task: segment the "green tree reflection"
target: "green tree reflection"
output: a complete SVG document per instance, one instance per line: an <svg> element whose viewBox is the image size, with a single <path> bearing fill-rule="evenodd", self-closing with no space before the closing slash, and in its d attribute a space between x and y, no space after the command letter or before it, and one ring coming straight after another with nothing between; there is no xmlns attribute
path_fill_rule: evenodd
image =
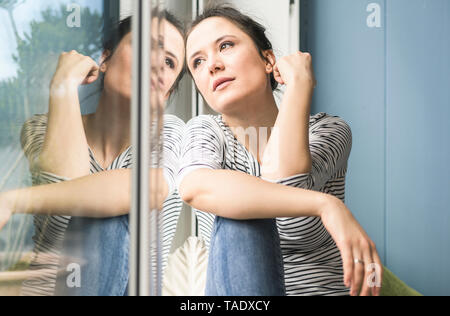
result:
<svg viewBox="0 0 450 316"><path fill-rule="evenodd" d="M92 56L101 51L102 25L103 20L101 14L88 8L82 8L81 13L82 27L69 28L66 21L69 14L65 5L60 5L58 9L48 8L41 12L42 19L30 21L29 31L20 36L17 31L12 13L15 7L24 1L0 0L0 7L11 13L9 14L17 42L17 49L12 57L17 66L18 71L15 77L0 81L0 145L7 145L19 141L20 128L24 121L33 114L40 113L46 113L48 105L48 93L49 85L61 52L74 49L85 55Z"/></svg>

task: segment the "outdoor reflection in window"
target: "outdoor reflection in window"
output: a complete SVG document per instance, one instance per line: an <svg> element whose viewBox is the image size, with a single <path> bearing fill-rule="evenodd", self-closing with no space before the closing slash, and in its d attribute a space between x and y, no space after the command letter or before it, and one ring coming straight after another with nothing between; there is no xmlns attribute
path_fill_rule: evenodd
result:
<svg viewBox="0 0 450 316"><path fill-rule="evenodd" d="M98 58L102 40L103 1L77 1L77 6L69 6L69 1L33 1L1 0L0 5L0 37L3 44L0 59L0 161L2 162L0 170L0 193L45 182L34 174L30 177L28 160L34 153L27 157L21 147L20 137L23 124L37 113L48 113L49 95L49 84L56 68L59 54L63 51L74 49L84 55ZM24 280L30 277L32 273L27 271L33 258L32 250L35 245L32 236L37 236L39 232L34 232L33 216L15 215L0 232L0 293L10 295L19 294ZM80 99L81 111L85 112L99 86L94 85L80 91Z"/></svg>
<svg viewBox="0 0 450 316"><path fill-rule="evenodd" d="M0 82L1 131L0 142L2 165L0 195L0 293L18 295L128 295L130 232L128 215L131 203L131 184L132 152L131 136L132 56L132 17L125 18L110 25L103 20L103 1L79 2L77 6L67 2L31 1L1 1L0 5L10 22L9 33L0 35L4 39L15 40L17 49L0 61L9 67L2 67ZM181 77L184 59L183 27L176 17L159 8L152 23L153 35L151 81L151 97L149 130L150 154L150 190L148 194L153 221L149 223L152 242L144 255L150 254L150 262L156 265L151 270L160 272L151 286L157 287L161 282L161 272L167 258L175 232L182 203L174 189L174 176L177 165L178 146L185 123L173 115L164 115L165 105ZM10 270L18 270L20 274L11 274ZM166 38L172 41L166 45Z"/></svg>

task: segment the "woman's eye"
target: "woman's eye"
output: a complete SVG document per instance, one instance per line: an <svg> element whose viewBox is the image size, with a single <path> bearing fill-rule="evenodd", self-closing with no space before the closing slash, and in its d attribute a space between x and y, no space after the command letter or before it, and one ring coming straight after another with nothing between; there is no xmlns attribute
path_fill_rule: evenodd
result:
<svg viewBox="0 0 450 316"><path fill-rule="evenodd" d="M200 65L202 61L201 59L195 59L193 63L193 68L196 69L199 65L200 67Z"/></svg>
<svg viewBox="0 0 450 316"><path fill-rule="evenodd" d="M166 58L165 62L168 67L172 69L176 68L175 67L175 64L172 59L168 58Z"/></svg>
<svg viewBox="0 0 450 316"><path fill-rule="evenodd" d="M220 51L221 51L234 46L234 43L230 42L224 42L226 43L222 43L220 46Z"/></svg>

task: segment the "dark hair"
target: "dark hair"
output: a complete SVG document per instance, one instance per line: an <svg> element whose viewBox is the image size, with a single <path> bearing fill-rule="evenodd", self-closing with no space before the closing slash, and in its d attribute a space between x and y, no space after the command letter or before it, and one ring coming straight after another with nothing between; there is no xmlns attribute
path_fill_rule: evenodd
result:
<svg viewBox="0 0 450 316"><path fill-rule="evenodd" d="M204 12L195 19L191 24L185 39L186 41L193 29L203 21L209 18L216 17L221 17L227 19L238 27L251 38L256 46L261 57L267 61L266 57L264 56L263 52L267 50L273 50L272 44L266 35L266 28L262 25L254 20L250 17L242 13L230 5L228 4L214 4L205 8ZM270 80L272 91L276 90L278 86L278 82L276 81L273 72L270 75Z"/></svg>
<svg viewBox="0 0 450 316"><path fill-rule="evenodd" d="M105 63L110 60L115 51L122 40L125 36L131 32L132 26L132 17L127 17L119 22L103 40L103 50L104 52L108 51L109 53L108 57L102 62Z"/></svg>
<svg viewBox="0 0 450 316"><path fill-rule="evenodd" d="M103 39L103 52L108 51L110 55L102 62L104 63L110 60L123 38L132 31L132 17L127 17L119 22L111 31L108 37ZM183 23L174 15L170 12L166 10L159 11L155 10L152 12L152 16L158 16L163 19L164 19L174 26L180 33L184 38L185 32L185 27ZM169 91L171 95L175 91L176 91L184 75L185 71L185 66L183 66L181 71L174 83ZM182 62L185 63L185 58L183 58ZM103 86L103 82L104 78L102 78L102 88Z"/></svg>

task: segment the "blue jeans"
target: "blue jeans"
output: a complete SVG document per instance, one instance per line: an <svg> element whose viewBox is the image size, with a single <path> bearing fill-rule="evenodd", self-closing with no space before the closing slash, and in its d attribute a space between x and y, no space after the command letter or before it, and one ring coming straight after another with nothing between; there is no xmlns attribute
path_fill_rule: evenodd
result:
<svg viewBox="0 0 450 316"><path fill-rule="evenodd" d="M83 218L77 217L72 218L66 233L63 249L63 255L70 258L69 262L79 264L81 273L81 283L79 288L69 286L65 277L58 280L56 290L56 295L73 296L121 296L128 295L129 265L129 222L128 215L119 217L102 219ZM62 266L64 270L67 268Z"/></svg>
<svg viewBox="0 0 450 316"><path fill-rule="evenodd" d="M278 232L275 219L261 220L239 221L216 217L211 243L207 275L206 296L284 296L285 292L283 263ZM56 295L85 296L122 296L128 294L129 264L129 238L128 215L114 218L100 219L83 218L73 217L67 231L63 249L63 255L70 258L69 263L77 263L81 268L81 283L79 288L67 286L66 278L59 279L57 283Z"/></svg>
<svg viewBox="0 0 450 316"><path fill-rule="evenodd" d="M275 219L237 221L216 216L211 241L205 295L210 296L285 296L284 269L279 236Z"/></svg>

